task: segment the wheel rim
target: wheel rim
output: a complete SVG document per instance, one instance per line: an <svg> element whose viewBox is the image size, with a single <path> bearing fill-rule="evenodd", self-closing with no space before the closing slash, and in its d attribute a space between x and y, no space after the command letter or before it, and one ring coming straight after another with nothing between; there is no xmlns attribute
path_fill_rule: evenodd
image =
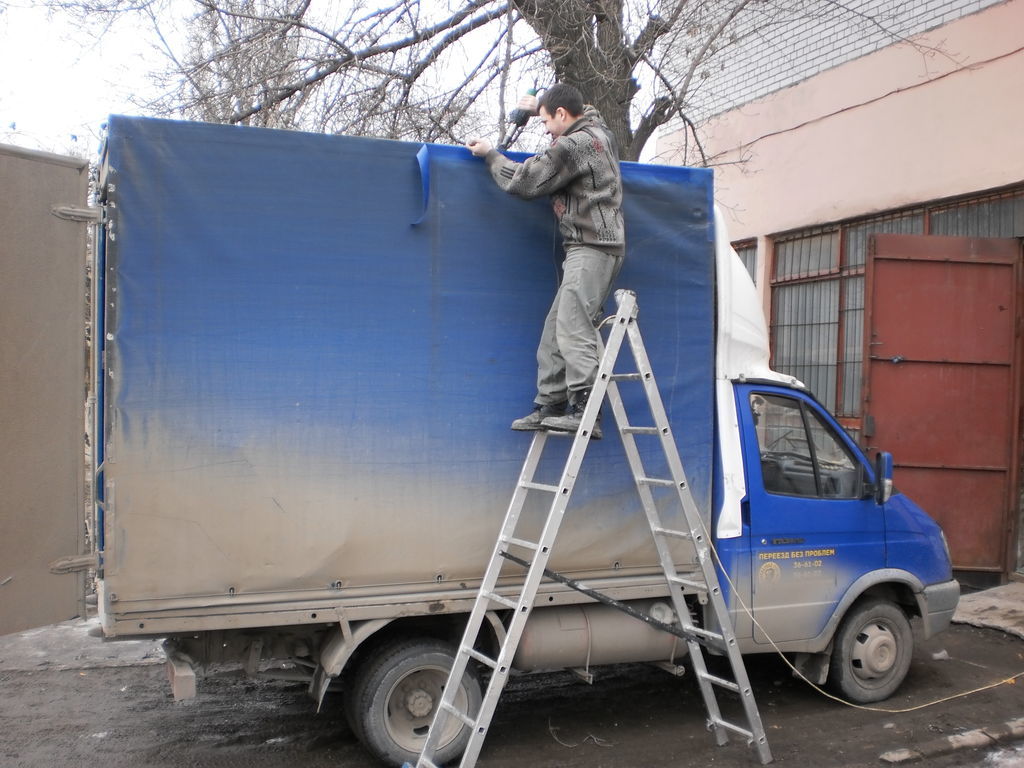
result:
<svg viewBox="0 0 1024 768"><path fill-rule="evenodd" d="M396 681L388 693L385 704L386 708L384 722L390 738L403 749L415 753L419 753L425 740L435 712L441 699L448 676L448 669L438 666L426 666L412 671ZM454 740L464 726L460 721L449 717L438 743L438 748L443 748ZM455 707L465 711L467 704L467 695L464 687L460 687L454 702Z"/></svg>
<svg viewBox="0 0 1024 768"><path fill-rule="evenodd" d="M895 667L899 656L899 645L895 634L887 624L876 620L864 626L855 637L851 657L854 674L860 679L866 681L876 681L889 675Z"/></svg>

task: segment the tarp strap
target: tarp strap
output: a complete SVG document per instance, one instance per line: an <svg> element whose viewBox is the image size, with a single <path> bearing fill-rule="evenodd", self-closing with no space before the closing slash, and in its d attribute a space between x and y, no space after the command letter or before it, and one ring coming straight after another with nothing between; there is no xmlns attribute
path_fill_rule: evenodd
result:
<svg viewBox="0 0 1024 768"><path fill-rule="evenodd" d="M429 147L427 144L423 144L416 156L419 168L422 187L422 193L423 209L419 218L411 224L416 226L422 223L426 218L429 206L430 180Z"/></svg>

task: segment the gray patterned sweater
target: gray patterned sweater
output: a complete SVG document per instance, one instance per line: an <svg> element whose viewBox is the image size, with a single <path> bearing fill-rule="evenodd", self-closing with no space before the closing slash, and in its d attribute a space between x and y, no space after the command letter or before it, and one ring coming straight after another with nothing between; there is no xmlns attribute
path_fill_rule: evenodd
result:
<svg viewBox="0 0 1024 768"><path fill-rule="evenodd" d="M587 105L583 115L544 151L519 164L492 149L485 158L489 171L499 187L512 194L527 199L550 195L564 246L585 245L598 248L613 255L624 254L625 234L621 211L622 197L621 175L615 141L596 108Z"/></svg>

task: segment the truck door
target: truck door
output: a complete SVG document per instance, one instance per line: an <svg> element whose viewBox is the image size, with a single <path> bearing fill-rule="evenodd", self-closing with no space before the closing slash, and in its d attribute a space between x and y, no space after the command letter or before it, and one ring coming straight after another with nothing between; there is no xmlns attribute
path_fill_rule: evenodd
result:
<svg viewBox="0 0 1024 768"><path fill-rule="evenodd" d="M0 497L0 635L73 617L81 611L83 575L53 575L48 565L58 558L83 552L83 513L85 398L85 263L87 228L83 220L88 180L88 161L0 145L0 186L5 201L0 207L0 384L4 440L0 441L0 465L4 468L3 493Z"/></svg>
<svg viewBox="0 0 1024 768"><path fill-rule="evenodd" d="M747 481L747 509L751 542L751 572L754 615L759 625L755 627L754 640L761 643L804 640L820 635L836 603L862 573L885 565L884 515L865 485L870 473L863 455L820 405L805 393L778 387L746 386L736 387Z"/></svg>

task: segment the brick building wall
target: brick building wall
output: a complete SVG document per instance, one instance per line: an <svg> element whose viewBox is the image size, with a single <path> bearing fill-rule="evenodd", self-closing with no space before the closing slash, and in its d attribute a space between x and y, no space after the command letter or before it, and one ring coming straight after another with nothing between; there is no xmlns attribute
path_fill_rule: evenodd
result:
<svg viewBox="0 0 1024 768"><path fill-rule="evenodd" d="M698 124L713 116L809 78L821 72L878 50L900 40L942 25L1002 1L998 0L851 0L843 4L816 3L781 11L773 4L753 3L736 21L731 31L729 44L723 46L696 75L691 91L689 117Z"/></svg>

